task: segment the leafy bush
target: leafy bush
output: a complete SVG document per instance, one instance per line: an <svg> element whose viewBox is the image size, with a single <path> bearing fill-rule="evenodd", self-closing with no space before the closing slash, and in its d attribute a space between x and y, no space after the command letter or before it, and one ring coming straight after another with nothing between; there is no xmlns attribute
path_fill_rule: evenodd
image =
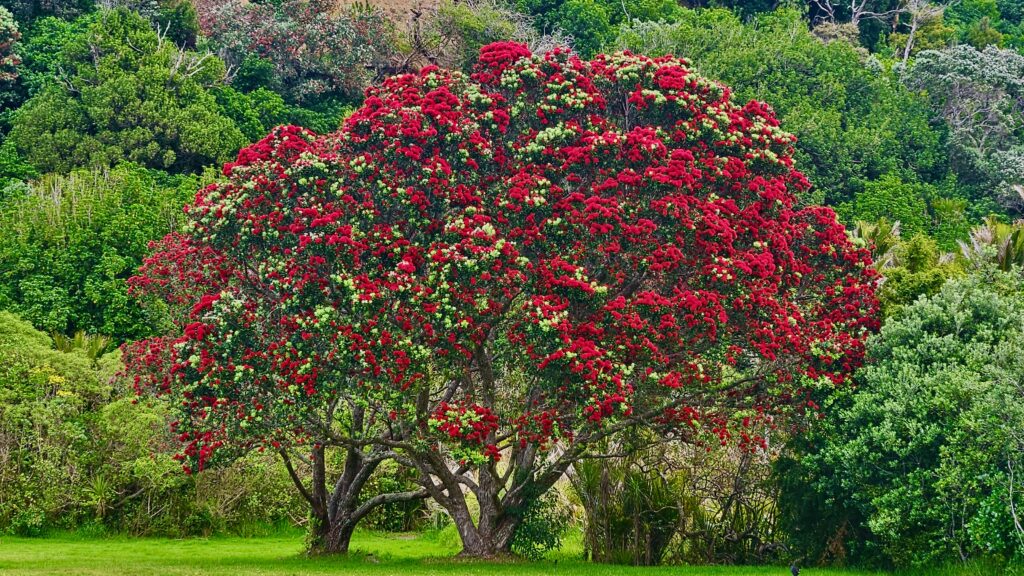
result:
<svg viewBox="0 0 1024 576"><path fill-rule="evenodd" d="M948 251L955 251L958 246L958 242L968 237L970 230L970 223L967 216L969 204L967 200L962 198L934 198L930 203L934 222L932 230L932 234L941 250Z"/></svg>
<svg viewBox="0 0 1024 576"><path fill-rule="evenodd" d="M18 66L22 63L19 54L19 41L21 37L17 24L12 15L6 8L0 5L0 111L4 110L7 105L15 100L14 88L19 74Z"/></svg>
<svg viewBox="0 0 1024 576"><path fill-rule="evenodd" d="M16 473L0 475L0 529L33 536L60 519L73 522L75 492L68 484L67 475L75 472L71 460L80 453L76 450L87 438L78 416L87 406L98 401L109 392L89 358L77 352L61 353L52 349L50 339L10 313L0 311L0 440L3 444L0 454L2 469Z"/></svg>
<svg viewBox="0 0 1024 576"><path fill-rule="evenodd" d="M355 7L339 12L331 0L284 0L280 2L245 2L238 0L223 2L206 0L197 3L200 22L211 46L233 66L243 68L243 77L253 88L254 67L265 61L273 66L272 78L262 67L260 73L277 86L261 85L273 90L280 90L288 102L308 107L327 100L341 98L356 99L386 63L394 44L390 23L379 10Z"/></svg>
<svg viewBox="0 0 1024 576"><path fill-rule="evenodd" d="M930 296L938 292L949 278L957 276L962 273L959 267L951 263L943 263L935 240L919 234L899 243L892 249L891 265L884 270L885 279L879 294L884 313L890 314L896 311L899 307L913 303L921 296Z"/></svg>
<svg viewBox="0 0 1024 576"><path fill-rule="evenodd" d="M22 42L22 58L21 83L26 97L30 97L40 92L52 84L62 74L63 66L62 53L63 47L71 43L75 37L84 34L91 22L91 18L81 18L69 21L54 17L46 17L36 21L31 29L27 30Z"/></svg>
<svg viewBox="0 0 1024 576"><path fill-rule="evenodd" d="M561 502L556 491L551 491L529 501L523 515L523 521L516 527L511 546L513 552L531 560L541 560L547 552L560 548L562 541L562 537L568 529L572 518L571 513Z"/></svg>
<svg viewBox="0 0 1024 576"><path fill-rule="evenodd" d="M224 115L210 89L223 81L225 66L218 58L180 49L156 32L138 15L122 9L87 16L84 31L65 37L57 58L48 65L61 71L15 114L10 137L23 157L42 172L66 172L78 166L111 165L125 159L151 167L183 171L197 171L211 162L226 160L246 142L238 127Z"/></svg>
<svg viewBox="0 0 1024 576"><path fill-rule="evenodd" d="M260 88L247 92L240 91L233 85L221 87L214 90L218 104L224 109L224 114L234 121L247 139L260 140L276 126L288 124L305 127L315 131L328 132L336 130L347 116L352 112L353 108L339 101L326 100L307 108L289 104L277 93L266 88Z"/></svg>
<svg viewBox="0 0 1024 576"><path fill-rule="evenodd" d="M198 185L196 178L167 177L129 164L109 170L78 170L66 176L49 175L31 184L27 192L0 200L0 226L5 231L0 237L0 307L15 311L41 329L68 334L81 330L113 336L118 342L151 334L156 320L147 316L133 299L129 298L125 281L138 267L150 241L161 237L176 227L184 204Z"/></svg>
<svg viewBox="0 0 1024 576"><path fill-rule="evenodd" d="M255 524L269 525L299 517L288 476L277 462L262 455L252 455L229 469L187 477L167 449L173 445L164 404L136 400L133 391L112 376L120 369L117 352L98 356L89 353L93 338L79 337L62 351L55 350L51 339L11 313L0 311L0 470L0 532L34 536L52 529L85 528L89 534L120 531L133 534L202 535L225 531L250 531Z"/></svg>
<svg viewBox="0 0 1024 576"><path fill-rule="evenodd" d="M585 57L589 58L600 52L603 46L613 38L615 34L610 18L604 6L597 0L566 0L558 10L558 26L572 37L575 50Z"/></svg>
<svg viewBox="0 0 1024 576"><path fill-rule="evenodd" d="M217 102L223 110L225 115L232 119L248 140L255 141L260 140L276 125L287 123L287 106L280 95L264 88L259 88L247 94L236 90L231 86L217 87L214 92Z"/></svg>
<svg viewBox="0 0 1024 576"><path fill-rule="evenodd" d="M872 361L858 374L859 388L845 391L831 400L822 426L800 443L801 451L782 465L787 488L782 501L790 531L813 558L846 558L851 561L899 565L942 563L954 558L989 557L1008 559L1023 552L1024 534L1014 522L1012 509L1020 510L1020 493L1014 483L1024 459L1024 355L1024 293L1019 272L1001 272L990 268L964 279L947 282L939 293L902 309L868 345Z"/></svg>
<svg viewBox="0 0 1024 576"><path fill-rule="evenodd" d="M966 43L980 50L989 45L1001 46L1003 42L1003 34L997 29L1002 27L1001 15L997 0L965 0L953 4L944 13L944 20L957 31L961 42Z"/></svg>
<svg viewBox="0 0 1024 576"><path fill-rule="evenodd" d="M927 202L935 193L934 187L925 184L905 182L895 175L887 174L878 180L865 183L862 190L855 194L852 210L853 220L874 221L884 218L900 223L902 233L908 237L921 233L930 232L931 224Z"/></svg>
<svg viewBox="0 0 1024 576"><path fill-rule="evenodd" d="M24 181L38 176L36 170L19 156L11 141L5 140L0 146L0 201L14 193L14 186L20 187L24 185Z"/></svg>

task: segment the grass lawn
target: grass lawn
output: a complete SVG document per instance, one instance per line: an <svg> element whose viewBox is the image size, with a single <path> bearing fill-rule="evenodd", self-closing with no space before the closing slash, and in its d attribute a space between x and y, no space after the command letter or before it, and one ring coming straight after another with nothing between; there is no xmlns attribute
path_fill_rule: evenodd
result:
<svg viewBox="0 0 1024 576"><path fill-rule="evenodd" d="M170 539L84 539L71 536L33 539L0 537L0 576L40 575L308 575L383 576L392 575L425 576L578 575L582 576L643 575L703 576L789 576L787 567L676 567L638 568L588 564L572 558L579 555L571 541L566 551L554 553L550 560L535 563L513 562L499 564L454 560L452 546L435 539L413 535L384 535L360 533L352 544L358 553L347 559L308 558L302 555L304 537L296 535L254 538ZM864 576L875 573L866 571L805 568L800 576ZM958 574L985 574L972 571L941 571L942 576Z"/></svg>

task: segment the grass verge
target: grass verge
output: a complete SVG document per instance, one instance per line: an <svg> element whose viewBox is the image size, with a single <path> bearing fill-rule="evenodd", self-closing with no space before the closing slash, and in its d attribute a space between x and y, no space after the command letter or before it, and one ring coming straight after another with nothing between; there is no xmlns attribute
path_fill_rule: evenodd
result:
<svg viewBox="0 0 1024 576"><path fill-rule="evenodd" d="M523 562L492 563L456 560L451 542L418 535L372 534L358 533L352 548L357 551L348 558L309 558L303 555L303 538L301 534L254 538L169 539L147 538L136 539L122 538L85 539L71 535L34 539L7 537L0 538L0 574L7 576L47 575L164 576L209 575L213 576L262 575L427 576L546 576L550 575L583 576L788 576L787 567L672 567L640 568L591 564L572 559L579 554L555 553L549 561L531 563ZM871 571L805 568L800 576L864 576L881 573ZM944 570L920 573L947 576L982 574L977 572Z"/></svg>

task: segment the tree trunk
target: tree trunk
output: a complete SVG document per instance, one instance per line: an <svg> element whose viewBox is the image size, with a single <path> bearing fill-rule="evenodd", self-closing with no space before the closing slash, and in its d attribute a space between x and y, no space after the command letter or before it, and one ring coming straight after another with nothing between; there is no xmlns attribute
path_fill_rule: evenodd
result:
<svg viewBox="0 0 1024 576"><path fill-rule="evenodd" d="M421 453L414 463L424 472L421 481L435 501L448 512L459 534L463 547L460 556L488 559L513 556L512 543L516 530L523 521L525 510L533 499L547 492L564 473L571 460L567 459L543 470L538 469L537 451L532 444L529 448L514 450L509 462L511 469L500 475L494 462L482 465L472 473L462 466L457 469L439 452ZM467 503L468 493L475 495L479 511L475 518Z"/></svg>
<svg viewBox="0 0 1024 576"><path fill-rule="evenodd" d="M327 475L325 463L325 449L319 445L313 448L311 455L312 485L308 490L292 465L286 450L279 451L293 482L310 506L312 520L309 553L314 555L327 554L347 554L351 539L358 522L380 505L424 498L428 493L423 489L405 492L376 494L366 500L362 498L363 488L379 465L389 457L385 454L377 452L365 453L356 448L346 448L345 468L334 484L333 490L328 490Z"/></svg>
<svg viewBox="0 0 1024 576"><path fill-rule="evenodd" d="M309 547L309 554L314 555L347 554L349 549L352 536L357 523L346 518L342 519L336 518L335 522L323 521L319 519L315 521L313 537Z"/></svg>
<svg viewBox="0 0 1024 576"><path fill-rule="evenodd" d="M481 508L480 518L475 524L469 514L452 518L461 538L463 548L458 556L489 559L512 556L512 539L521 519L508 515L497 517L492 513L486 512Z"/></svg>
<svg viewBox="0 0 1024 576"><path fill-rule="evenodd" d="M550 490L580 453L574 449L563 450L558 458L548 461L548 453L532 442L512 442L501 456L507 467L499 472L497 459L471 464L454 458L437 445L428 450L409 454L409 464L420 471L420 482L433 499L448 512L458 530L463 546L460 557L493 558L513 555L512 544L516 529L522 524L528 504ZM479 344L474 351L471 365L466 365L466 374L447 390L446 402L464 385L469 392L476 388L485 408L495 406L500 382L491 361L491 353L484 344ZM420 388L416 411L421 415L420 422L426 422L432 412L429 387ZM467 504L468 493L475 495L479 510L475 520ZM484 443L494 447L501 444L496 431L490 431ZM527 406L537 401L543 396L538 388L528 394Z"/></svg>
<svg viewBox="0 0 1024 576"><path fill-rule="evenodd" d="M463 548L459 555L464 557L491 558L510 556L512 540L515 530L521 520L518 514L508 512L516 507L510 503L508 491L502 492L504 484L491 466L482 466L473 475L464 467L454 470L450 468L448 459L439 452L421 453L414 463L422 472L421 481L434 500L448 512L459 534ZM473 493L479 505L479 512L475 518L468 505L467 498L468 493ZM515 502L521 501L520 497L512 497Z"/></svg>

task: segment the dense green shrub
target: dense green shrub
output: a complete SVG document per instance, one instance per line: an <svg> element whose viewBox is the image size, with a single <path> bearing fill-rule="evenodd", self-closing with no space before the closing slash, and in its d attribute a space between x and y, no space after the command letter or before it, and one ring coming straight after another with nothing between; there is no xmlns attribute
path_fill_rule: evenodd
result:
<svg viewBox="0 0 1024 576"><path fill-rule="evenodd" d="M280 95L264 88L260 88L248 93L243 93L230 86L217 87L214 92L217 102L223 110L225 115L232 119L248 140L256 141L264 137L274 126L285 123L287 119L287 106Z"/></svg>
<svg viewBox="0 0 1024 576"><path fill-rule="evenodd" d="M102 355L95 338L78 337L62 351L54 350L52 340L9 312L0 312L0 471L0 533L39 535L49 530L88 527L91 532L120 531L132 534L207 535L221 531L247 533L278 522L288 522L302 508L296 506L286 473L276 461L261 455L252 455L227 469L187 477L172 457L174 440L169 432L165 404L136 400L132 389L113 377L120 368L117 352Z"/></svg>
<svg viewBox="0 0 1024 576"><path fill-rule="evenodd" d="M9 472L0 476L0 529L24 535L37 535L66 512L69 490L64 481L69 472L68 459L74 455L74 445L84 440L85 432L77 418L83 407L105 396L106 389L99 374L85 355L78 353L63 354L52 349L50 339L10 313L0 311L0 433L4 449L0 451L0 469Z"/></svg>
<svg viewBox="0 0 1024 576"><path fill-rule="evenodd" d="M14 187L23 187L25 180L39 176L34 168L23 160L17 153L11 141L5 140L0 146L0 201L14 192Z"/></svg>
<svg viewBox="0 0 1024 576"><path fill-rule="evenodd" d="M131 165L125 165L109 170L80 170L65 176L49 175L31 184L28 190L0 199L0 307L15 311L41 329L69 334L80 330L112 336L119 342L152 334L155 320L147 316L128 294L125 279L133 274L146 253L148 243L175 229L184 204L198 186L197 178L169 177Z"/></svg>
<svg viewBox="0 0 1024 576"><path fill-rule="evenodd" d="M531 560L541 560L548 551L559 549L563 536L569 528L572 517L571 512L560 499L557 491L551 491L530 500L523 514L523 521L516 527L511 546L513 552Z"/></svg>
<svg viewBox="0 0 1024 576"><path fill-rule="evenodd" d="M25 33L22 42L22 60L21 81L23 88L23 96L31 97L53 83L55 78L61 75L63 67L62 52L63 47L71 43L76 36L85 34L90 22L90 18L81 18L70 21L54 17L46 17L36 21L30 30Z"/></svg>
<svg viewBox="0 0 1024 576"><path fill-rule="evenodd" d="M586 58L591 58L600 51L604 45L614 38L615 34L609 15L602 3L597 0L567 0L558 8L557 25L573 38L573 46L577 52Z"/></svg>
<svg viewBox="0 0 1024 576"><path fill-rule="evenodd" d="M207 164L226 160L246 142L239 128L223 113L209 89L221 83L225 75L224 63L214 56L179 49L172 42L158 35L144 18L122 9L88 15L84 31L63 38L59 54L48 67L56 67L59 73L15 114L10 137L21 155L42 172L55 171L66 172L78 166L111 165L125 159L152 167L181 171L197 171Z"/></svg>
<svg viewBox="0 0 1024 576"><path fill-rule="evenodd" d="M943 20L957 30L960 42L969 44L978 49L983 49L989 45L1001 46L1004 42L1003 35L998 29L1003 27L1000 10L996 0L963 0L952 5L944 13Z"/></svg>
<svg viewBox="0 0 1024 576"><path fill-rule="evenodd" d="M927 202L935 193L935 187L925 184L906 182L891 174L886 174L879 179L865 183L862 190L855 194L852 209L852 221L876 221L883 218L900 223L902 234L906 237L911 237L917 234L930 232L931 224Z"/></svg>
<svg viewBox="0 0 1024 576"><path fill-rule="evenodd" d="M274 126L289 124L305 127L319 133L335 131L354 108L339 100L326 100L318 103L311 107L302 107L286 103L282 96L278 93L266 88L259 88L246 92L238 90L234 83L230 86L217 87L214 91L218 103L222 108L225 115L235 122L247 139L255 141L265 137Z"/></svg>
<svg viewBox="0 0 1024 576"><path fill-rule="evenodd" d="M968 216L968 210L969 204L967 200L962 198L933 198L930 203L933 219L932 234L941 250L951 252L956 250L959 242L967 238L970 231L970 222Z"/></svg>
<svg viewBox="0 0 1024 576"><path fill-rule="evenodd" d="M822 425L800 443L799 455L782 463L785 492L782 502L790 532L812 558L845 558L849 561L899 565L943 563L952 559L987 556L1006 559L1023 552L1020 528L1015 528L1010 507L1020 508L1019 472L1024 460L1024 355L1024 294L1019 271L1000 272L990 268L967 278L946 283L939 293L902 309L869 344L871 362L859 373L859 386L830 399Z"/></svg>
<svg viewBox="0 0 1024 576"><path fill-rule="evenodd" d="M929 296L938 292L948 279L961 274L961 268L951 262L943 263L936 241L919 233L904 241L898 243L892 250L891 265L883 270L884 280L879 295L885 315L891 314L900 307L912 303L922 295Z"/></svg>

